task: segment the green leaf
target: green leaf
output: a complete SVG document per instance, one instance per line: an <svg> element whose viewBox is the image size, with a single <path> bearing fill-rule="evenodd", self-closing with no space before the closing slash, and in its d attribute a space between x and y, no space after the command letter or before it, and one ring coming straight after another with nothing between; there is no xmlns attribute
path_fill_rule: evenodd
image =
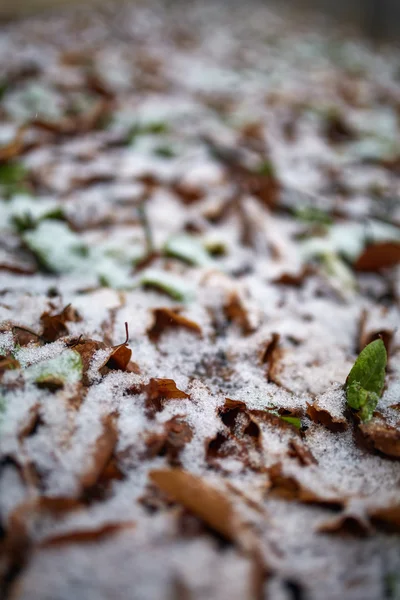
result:
<svg viewBox="0 0 400 600"><path fill-rule="evenodd" d="M385 378L385 372L387 361L387 353L383 341L379 339L367 345L359 355L348 376L345 384L347 403L352 409L357 410L362 421L366 422L370 420L376 407L383 390Z"/></svg>
<svg viewBox="0 0 400 600"><path fill-rule="evenodd" d="M260 175L265 176L274 177L276 176L276 172L274 166L271 161L267 160L263 160L254 170L254 173Z"/></svg>
<svg viewBox="0 0 400 600"><path fill-rule="evenodd" d="M45 383L50 380L58 380L64 383L77 383L82 377L83 369L82 360L80 354L74 350L69 349L52 359L47 360L27 368L25 372L28 379L35 381L35 383Z"/></svg>
<svg viewBox="0 0 400 600"><path fill-rule="evenodd" d="M4 193L7 198L18 192L22 192L24 188L23 184L27 173L25 167L21 163L14 161L0 164L0 192Z"/></svg>
<svg viewBox="0 0 400 600"><path fill-rule="evenodd" d="M281 420L282 420L292 425L298 429L301 429L302 426L301 419L297 417L285 416L280 416Z"/></svg>
<svg viewBox="0 0 400 600"><path fill-rule="evenodd" d="M301 206L294 209L296 210L294 212L296 218L304 222L314 224L328 225L332 224L332 219L328 213L316 207L310 206Z"/></svg>
<svg viewBox="0 0 400 600"><path fill-rule="evenodd" d="M188 301L193 295L193 289L180 277L169 272L153 269L149 269L141 275L140 282L141 285L155 288L167 294L174 299L181 301Z"/></svg>
<svg viewBox="0 0 400 600"><path fill-rule="evenodd" d="M83 266L81 259L88 256L88 250L79 237L73 232L69 228L66 224L55 220L45 220L40 223L36 229L25 232L22 236L23 240L36 257L43 269L55 273L64 273L82 270Z"/></svg>
<svg viewBox="0 0 400 600"><path fill-rule="evenodd" d="M14 196L8 204L9 208L10 220L16 230L20 233L35 228L40 222L48 219L59 220L65 220L63 208L54 201L50 201L38 200L27 195L19 195Z"/></svg>
<svg viewBox="0 0 400 600"><path fill-rule="evenodd" d="M198 266L208 266L211 262L209 255L200 241L194 237L186 234L178 234L168 239L164 247L165 254L179 259L191 265Z"/></svg>
<svg viewBox="0 0 400 600"><path fill-rule="evenodd" d="M177 155L176 151L170 146L166 145L159 145L161 146L157 146L154 150L154 154L162 158L169 159L175 158Z"/></svg>
<svg viewBox="0 0 400 600"><path fill-rule="evenodd" d="M128 133L127 138L128 143L133 144L137 136L142 135L165 135L169 130L168 124L163 121L153 121L155 122L141 123L134 123L130 129Z"/></svg>

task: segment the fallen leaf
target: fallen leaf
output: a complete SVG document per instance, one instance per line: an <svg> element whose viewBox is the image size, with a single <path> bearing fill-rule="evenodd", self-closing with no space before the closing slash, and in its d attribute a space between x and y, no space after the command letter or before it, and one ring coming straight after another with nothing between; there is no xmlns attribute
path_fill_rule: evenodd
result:
<svg viewBox="0 0 400 600"><path fill-rule="evenodd" d="M111 458L118 440L118 434L115 414L110 414L103 419L103 428L102 432L95 442L95 446L87 468L80 476L80 484L83 490L85 490L95 485Z"/></svg>
<svg viewBox="0 0 400 600"><path fill-rule="evenodd" d="M307 414L312 421L323 425L331 431L336 432L341 432L346 430L348 426L347 420L343 417L335 416L331 414L328 410L322 408L318 405L318 401L316 401L312 404L307 403Z"/></svg>
<svg viewBox="0 0 400 600"><path fill-rule="evenodd" d="M0 161L4 162L14 158L20 155L24 147L24 139L25 127L19 127L13 139L8 142L7 144L0 146Z"/></svg>
<svg viewBox="0 0 400 600"><path fill-rule="evenodd" d="M149 382L145 387L144 391L146 392L146 406L148 410L149 416L154 416L156 412L161 411L165 400L174 399L179 399L188 398L189 395L178 389L173 379L151 378Z"/></svg>
<svg viewBox="0 0 400 600"><path fill-rule="evenodd" d="M81 319L77 312L69 304L58 314L52 315L48 312L44 312L41 316L42 329L41 338L47 343L53 342L62 337L68 335L68 328L66 324L69 321L77 322Z"/></svg>
<svg viewBox="0 0 400 600"><path fill-rule="evenodd" d="M379 416L375 416L372 420L367 423L363 423L359 424L358 428L368 446L392 458L400 459L400 429L387 423L383 417Z"/></svg>
<svg viewBox="0 0 400 600"><path fill-rule="evenodd" d="M15 359L11 356L8 356L4 358L0 358L0 375L4 374L6 371L10 370L19 369L20 367L20 363Z"/></svg>
<svg viewBox="0 0 400 600"><path fill-rule="evenodd" d="M147 436L145 441L146 447L146 457L151 458L157 456L166 456L171 466L175 466L179 464L179 455L186 444L190 442L193 436L193 430L186 421L180 416L174 416L164 424L164 429L162 433L151 433Z"/></svg>
<svg viewBox="0 0 400 600"><path fill-rule="evenodd" d="M328 140L333 144L338 144L351 141L356 138L356 133L344 117L344 115L335 110L326 112L324 122L324 133Z"/></svg>
<svg viewBox="0 0 400 600"><path fill-rule="evenodd" d="M204 194L203 190L198 187L189 184L182 181L176 181L171 186L172 190L180 199L185 204L190 205L195 203L199 201L203 198Z"/></svg>
<svg viewBox="0 0 400 600"><path fill-rule="evenodd" d="M377 339L382 339L385 346L388 357L390 356L391 345L394 333L393 330L384 328L385 329L377 329L373 327L369 324L369 316L366 310L363 310L361 315L360 322L359 345L359 352L361 352L368 344Z"/></svg>
<svg viewBox="0 0 400 600"><path fill-rule="evenodd" d="M393 267L400 263L400 243L393 241L391 242L378 242L367 246L360 256L359 256L354 264L354 268L356 271L377 272L383 269Z"/></svg>
<svg viewBox="0 0 400 600"><path fill-rule="evenodd" d="M174 469L170 470L156 470L150 472L150 478L159 488L176 502L183 505L186 509L193 513L208 525L213 530L228 540L233 541L237 540L237 522L231 503L222 492L212 487L201 478L179 469Z"/></svg>
<svg viewBox="0 0 400 600"><path fill-rule="evenodd" d="M254 196L260 200L262 204L269 208L275 208L278 202L280 191L280 185L273 166L269 159L263 161L258 167L253 170L244 165L239 152L235 149L224 147L216 143L210 138L203 137L203 140L207 145L212 155L224 165L230 175L236 183L242 194L249 194Z"/></svg>
<svg viewBox="0 0 400 600"><path fill-rule="evenodd" d="M278 346L280 338L280 334L276 333L272 333L272 335L269 341L267 341L260 354L260 360L262 364L273 362L274 358L274 353Z"/></svg>
<svg viewBox="0 0 400 600"><path fill-rule="evenodd" d="M171 328L172 329L182 328L201 336L202 331L199 325L195 322L181 315L179 309L161 308L153 309L153 322L151 326L147 331L147 333L151 341L155 343L158 342L163 332Z"/></svg>
<svg viewBox="0 0 400 600"><path fill-rule="evenodd" d="M242 300L237 292L234 291L229 294L227 301L224 306L224 312L228 320L238 325L244 335L247 335L251 333L255 330L255 327Z"/></svg>
<svg viewBox="0 0 400 600"><path fill-rule="evenodd" d="M314 273L314 268L310 265L306 265L300 272L296 273L292 273L286 272L282 273L279 277L273 280L274 285L275 284L293 287L301 287L305 281L308 276Z"/></svg>
<svg viewBox="0 0 400 600"><path fill-rule="evenodd" d="M76 499L65 497L56 497L38 496L21 503L12 510L7 519L4 538L1 544L1 550L5 561L0 561L0 593L2 598L6 598L16 578L26 564L34 547L30 532L30 527L37 519L50 517L59 518L71 511L78 510L82 506Z"/></svg>
<svg viewBox="0 0 400 600"><path fill-rule="evenodd" d="M270 486L269 493L291 501L296 501L307 504L317 504L324 505L334 508L344 506L345 499L330 491L325 496L307 487L298 479L293 474L287 475L281 463L277 463L268 469L268 473L270 481Z"/></svg>
<svg viewBox="0 0 400 600"><path fill-rule="evenodd" d="M204 246L199 239L188 234L179 234L169 238L164 246L164 253L168 256L176 258L190 265L203 267L210 266L212 262Z"/></svg>
<svg viewBox="0 0 400 600"><path fill-rule="evenodd" d="M40 542L38 548L58 547L65 544L72 544L93 543L100 542L115 534L129 529L133 529L136 525L135 522L126 521L128 522L114 523L109 523L94 529L85 529L72 531L56 535L46 538Z"/></svg>
<svg viewBox="0 0 400 600"><path fill-rule="evenodd" d="M313 455L311 451L305 443L294 438L289 441L289 456L297 458L302 466L308 466L313 464L317 464L317 461Z"/></svg>
<svg viewBox="0 0 400 600"><path fill-rule="evenodd" d="M360 537L366 537L372 533L371 527L367 520L358 515L347 514L345 513L340 515L322 523L317 530L320 533L340 535L348 535Z"/></svg>
<svg viewBox="0 0 400 600"><path fill-rule="evenodd" d="M176 300L183 302L190 300L193 295L193 289L190 284L185 281L182 277L166 271L151 268L144 271L140 279L140 284L146 288L156 289L156 290L165 294Z"/></svg>
<svg viewBox="0 0 400 600"><path fill-rule="evenodd" d="M87 386L91 384L87 374L90 367L93 358L95 353L99 350L103 350L107 348L107 347L103 342L95 340L82 340L78 339L76 343L75 342L73 346L74 350L80 354L82 360L83 374L82 383Z"/></svg>
<svg viewBox="0 0 400 600"><path fill-rule="evenodd" d="M372 508L367 511L372 522L375 526L380 527L391 533L395 531L400 531L400 504L392 503L394 504L383 507Z"/></svg>

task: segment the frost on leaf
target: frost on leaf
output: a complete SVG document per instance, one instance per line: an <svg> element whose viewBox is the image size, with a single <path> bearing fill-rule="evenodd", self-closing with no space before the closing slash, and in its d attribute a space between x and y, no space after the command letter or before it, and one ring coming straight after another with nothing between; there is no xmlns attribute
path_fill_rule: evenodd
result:
<svg viewBox="0 0 400 600"><path fill-rule="evenodd" d="M27 368L25 372L26 378L33 381L38 385L42 387L56 388L61 387L65 384L74 384L81 380L83 371L82 361L79 353L74 350L68 349L56 357L39 363Z"/></svg>
<svg viewBox="0 0 400 600"><path fill-rule="evenodd" d="M179 463L179 455L185 445L191 441L193 434L192 429L186 421L181 416L176 416L168 420L164 425L164 430L160 433L149 433L146 437L145 441L146 447L146 457L152 458L156 456L166 456L171 466L177 466Z"/></svg>
<svg viewBox="0 0 400 600"><path fill-rule="evenodd" d="M367 446L380 452L392 458L400 459L400 432L399 428L389 424L383 417L376 415L371 421L359 425L359 430L361 433Z"/></svg>
<svg viewBox="0 0 400 600"><path fill-rule="evenodd" d="M268 469L268 473L270 481L270 486L269 493L287 500L301 502L307 504L319 504L334 507L342 506L346 500L333 491L327 490L326 494L314 490L303 484L301 480L291 473L287 474L282 464L277 463Z"/></svg>
<svg viewBox="0 0 400 600"><path fill-rule="evenodd" d="M56 273L65 273L81 269L82 264L82 260L87 254L87 249L77 235L71 231L65 223L50 220L41 222L37 228L31 231L25 232L22 237L25 243L35 256L39 264L44 270Z"/></svg>
<svg viewBox="0 0 400 600"><path fill-rule="evenodd" d="M360 353L346 380L345 388L348 406L357 411L361 421L366 422L370 420L376 407L383 390L385 378L385 372L387 361L387 353L383 341L379 339L372 342Z"/></svg>
<svg viewBox="0 0 400 600"><path fill-rule="evenodd" d="M190 397L186 393L178 389L175 383L172 379L152 378L145 388L146 396L146 406L150 417L155 415L155 413L162 410L165 400L176 399L184 399Z"/></svg>
<svg viewBox="0 0 400 600"><path fill-rule="evenodd" d="M342 416L332 415L327 409L323 408L318 405L318 401L316 401L312 404L307 404L307 414L312 421L319 423L325 426L329 430L334 432L338 432L345 431L348 426L346 419Z"/></svg>

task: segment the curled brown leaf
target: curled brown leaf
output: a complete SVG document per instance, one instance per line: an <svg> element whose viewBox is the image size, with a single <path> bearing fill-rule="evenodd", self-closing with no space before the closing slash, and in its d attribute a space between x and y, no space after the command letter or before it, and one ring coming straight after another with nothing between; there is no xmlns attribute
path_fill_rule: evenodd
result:
<svg viewBox="0 0 400 600"><path fill-rule="evenodd" d="M400 428L389 424L381 415L375 415L373 419L367 423L361 423L357 426L360 431L367 446L395 459L400 459Z"/></svg>
<svg viewBox="0 0 400 600"><path fill-rule="evenodd" d="M158 342L163 332L169 329L173 329L182 328L201 336L202 332L201 327L195 322L181 315L179 309L161 308L157 308L153 310L153 322L151 326L147 331L149 338L152 342Z"/></svg>
<svg viewBox="0 0 400 600"><path fill-rule="evenodd" d="M321 424L328 429L333 432L341 432L346 430L348 426L347 420L344 417L332 415L328 410L322 408L318 405L318 401L316 401L312 404L307 403L307 414L313 422Z"/></svg>

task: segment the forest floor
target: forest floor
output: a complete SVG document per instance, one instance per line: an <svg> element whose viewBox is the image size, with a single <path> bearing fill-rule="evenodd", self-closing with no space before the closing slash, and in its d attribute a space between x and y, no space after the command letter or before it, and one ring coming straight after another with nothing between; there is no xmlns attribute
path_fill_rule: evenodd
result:
<svg viewBox="0 0 400 600"><path fill-rule="evenodd" d="M400 330L400 65L397 52L389 47L378 52L359 40L346 38L333 26L304 22L255 2L144 3L80 9L1 25L0 48L0 575L2 598L28 600L166 599L379 600L400 598Z"/></svg>

